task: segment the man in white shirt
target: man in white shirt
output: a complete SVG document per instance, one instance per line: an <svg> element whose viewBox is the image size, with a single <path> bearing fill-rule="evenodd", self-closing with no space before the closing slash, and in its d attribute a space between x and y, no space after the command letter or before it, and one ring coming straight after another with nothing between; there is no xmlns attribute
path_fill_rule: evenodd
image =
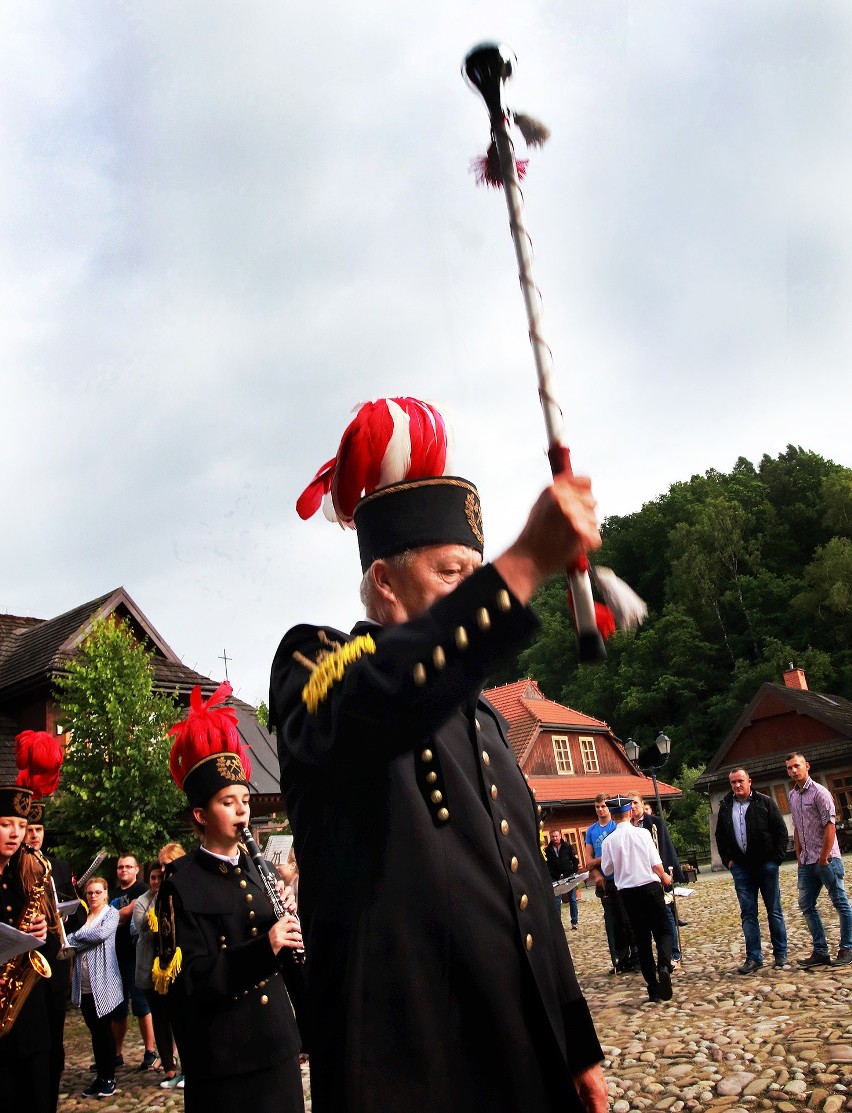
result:
<svg viewBox="0 0 852 1113"><path fill-rule="evenodd" d="M620 795L606 802L617 827L603 843L601 850L601 868L605 874L612 874L636 939L641 971L648 987L648 996L651 1001L670 1000L672 996L671 974L672 936L663 895L663 885L672 885L672 877L665 872L657 849L649 832L643 828L633 826L630 821L631 799ZM651 943L653 936L658 956L655 962Z"/></svg>

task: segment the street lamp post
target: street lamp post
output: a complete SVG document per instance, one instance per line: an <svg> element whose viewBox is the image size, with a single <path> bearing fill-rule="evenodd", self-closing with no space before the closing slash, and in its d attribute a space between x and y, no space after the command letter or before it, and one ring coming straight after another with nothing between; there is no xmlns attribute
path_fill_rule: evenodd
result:
<svg viewBox="0 0 852 1113"><path fill-rule="evenodd" d="M658 750L662 758L661 762L655 766L644 768L640 767L643 773L651 776L657 805L657 814L663 816L662 806L656 774L665 764L671 752L671 740L667 735L660 731L655 741ZM625 745L625 751L630 761L637 763L641 749L630 736Z"/></svg>

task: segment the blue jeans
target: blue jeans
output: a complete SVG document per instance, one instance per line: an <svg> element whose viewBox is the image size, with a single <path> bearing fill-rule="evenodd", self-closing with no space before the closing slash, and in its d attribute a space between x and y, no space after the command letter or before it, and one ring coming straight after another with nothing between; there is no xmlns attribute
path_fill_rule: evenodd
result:
<svg viewBox="0 0 852 1113"><path fill-rule="evenodd" d="M675 961L680 961L682 957L680 949L679 932L674 912L674 902L666 903L666 909L672 936L672 959Z"/></svg>
<svg viewBox="0 0 852 1113"><path fill-rule="evenodd" d="M814 951L823 954L829 953L823 922L816 908L817 899L824 886L839 916L840 922L840 949L852 948L852 910L844 885L844 867L841 858L831 858L827 867L817 863L798 866L798 902L812 937Z"/></svg>
<svg viewBox="0 0 852 1113"><path fill-rule="evenodd" d="M746 957L762 964L761 938L757 912L758 908L757 898L759 893L766 909L773 952L775 960L784 960L787 956L787 933L781 905L778 864L770 861L765 863L753 873L734 862L731 867L737 898L740 906L742 926L746 947Z"/></svg>
<svg viewBox="0 0 852 1113"><path fill-rule="evenodd" d="M568 895L569 899L570 919L572 925L578 925L578 906L576 890L572 889ZM561 921L562 896L558 895L555 899L557 912Z"/></svg>

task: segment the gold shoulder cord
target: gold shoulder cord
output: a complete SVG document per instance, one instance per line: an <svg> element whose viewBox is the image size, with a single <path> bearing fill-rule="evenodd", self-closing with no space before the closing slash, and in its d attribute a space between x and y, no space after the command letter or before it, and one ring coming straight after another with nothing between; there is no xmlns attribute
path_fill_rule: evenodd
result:
<svg viewBox="0 0 852 1113"><path fill-rule="evenodd" d="M314 714L321 702L325 699L334 683L341 680L347 668L365 654L375 654L376 646L371 634L359 636L329 653L324 653L321 659L313 666L310 678L302 690L302 700L306 706L309 714Z"/></svg>

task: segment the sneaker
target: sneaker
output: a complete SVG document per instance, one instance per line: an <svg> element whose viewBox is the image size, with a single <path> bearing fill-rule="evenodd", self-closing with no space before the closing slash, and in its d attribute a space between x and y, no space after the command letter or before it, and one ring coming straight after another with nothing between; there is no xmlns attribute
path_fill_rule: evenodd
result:
<svg viewBox="0 0 852 1113"><path fill-rule="evenodd" d="M182 1076L176 1073L169 1077L160 1082L160 1088L167 1090L176 1088L179 1084L182 1078Z"/></svg>
<svg viewBox="0 0 852 1113"><path fill-rule="evenodd" d="M783 956L784 957L779 957L774 960L774 968L778 970L791 970L792 966L787 957Z"/></svg>
<svg viewBox="0 0 852 1113"><path fill-rule="evenodd" d="M95 1097L99 1096L100 1089L102 1082L100 1078L96 1078L83 1092L83 1097Z"/></svg>
<svg viewBox="0 0 852 1113"><path fill-rule="evenodd" d="M572 931L577 931L578 929L578 924L574 923L572 923L571 927Z"/></svg>
<svg viewBox="0 0 852 1113"><path fill-rule="evenodd" d="M838 966L852 963L852 948L841 948L838 951L835 959L833 965Z"/></svg>
<svg viewBox="0 0 852 1113"><path fill-rule="evenodd" d="M806 958L798 960L798 965L806 969L822 965L831 965L832 961L829 954L813 951L811 955Z"/></svg>
<svg viewBox="0 0 852 1113"><path fill-rule="evenodd" d="M110 1079L108 1080L102 1080L99 1088L95 1096L99 1098L110 1097L116 1093L116 1084L114 1079Z"/></svg>
<svg viewBox="0 0 852 1113"><path fill-rule="evenodd" d="M175 1087L182 1090L185 1088L185 1079L183 1075L181 1075Z"/></svg>
<svg viewBox="0 0 852 1113"><path fill-rule="evenodd" d="M141 1072L153 1069L154 1065L157 1061L158 1057L155 1051L145 1050L142 1062L137 1069Z"/></svg>

